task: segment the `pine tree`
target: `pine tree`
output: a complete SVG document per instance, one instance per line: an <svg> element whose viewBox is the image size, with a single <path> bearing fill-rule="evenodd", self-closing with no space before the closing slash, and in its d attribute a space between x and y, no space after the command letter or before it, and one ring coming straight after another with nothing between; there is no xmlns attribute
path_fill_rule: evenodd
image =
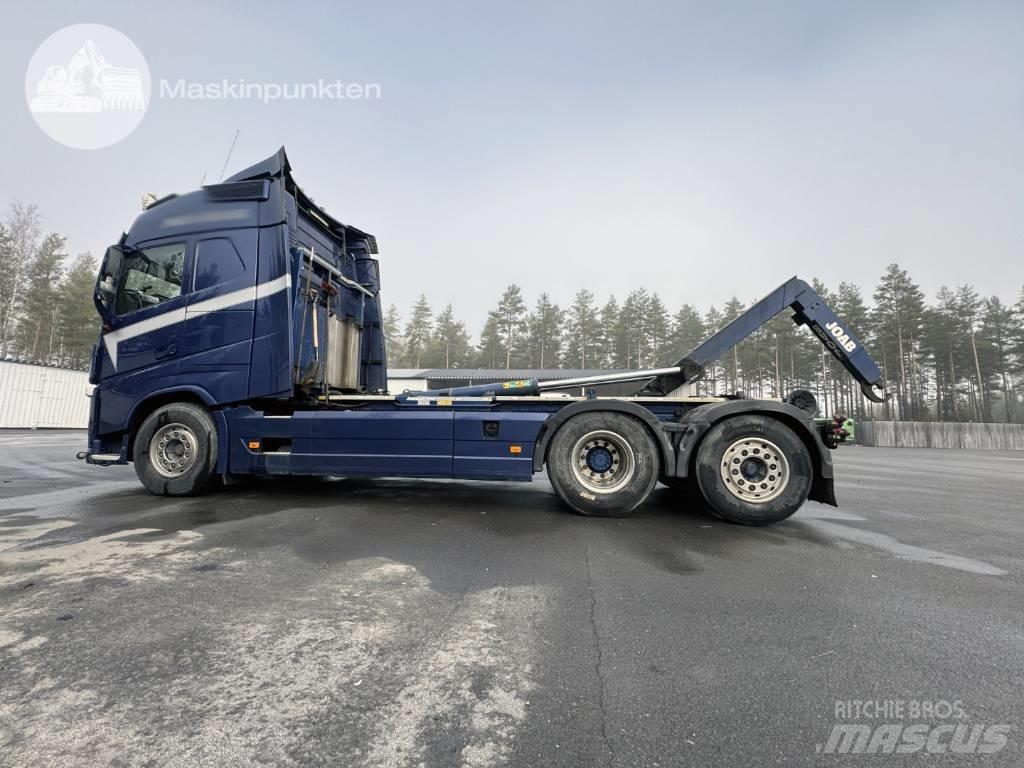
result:
<svg viewBox="0 0 1024 768"><path fill-rule="evenodd" d="M489 368L494 369L499 367L499 359L503 362L504 354L504 346L499 328L501 320L495 311L490 311L481 334L476 356L476 366L482 368Z"/></svg>
<svg viewBox="0 0 1024 768"><path fill-rule="evenodd" d="M956 309L966 326L969 351L968 367L973 375L969 376L969 395L972 407L974 421L990 421L989 389L981 369L977 335L981 317L981 300L971 285L959 285L956 294Z"/></svg>
<svg viewBox="0 0 1024 768"><path fill-rule="evenodd" d="M509 369L515 365L522 364L528 337L527 326L527 309L519 285L511 284L505 290L495 311L495 316L498 321L497 329L504 353L503 368Z"/></svg>
<svg viewBox="0 0 1024 768"><path fill-rule="evenodd" d="M798 359L804 340L804 334L788 315L782 314L772 319L766 327L768 365L771 379L771 391L774 397L781 399L797 388L807 388L806 378L803 374L803 368L798 368Z"/></svg>
<svg viewBox="0 0 1024 768"><path fill-rule="evenodd" d="M1021 396L1024 392L1022 385L1022 378L1024 378L1024 288L1022 288L1017 303L1013 306L1009 336L1009 344L1011 355L1009 370L1015 378L1015 383L1011 383L1011 396L1018 422L1024 422L1024 410L1021 403Z"/></svg>
<svg viewBox="0 0 1024 768"><path fill-rule="evenodd" d="M387 355L387 365L392 368L397 368L404 355L404 337L401 330L401 318L396 305L392 303L387 308L383 322Z"/></svg>
<svg viewBox="0 0 1024 768"><path fill-rule="evenodd" d="M871 331L868 312L859 286L843 281L839 285L835 298L834 310L848 328L861 339L862 343L868 343ZM837 366L836 380L839 384L840 399L836 411L862 419L865 412L865 402L859 388L843 370Z"/></svg>
<svg viewBox="0 0 1024 768"><path fill-rule="evenodd" d="M935 408L936 418L940 420L953 421L961 420L967 411L960 406L960 383L965 369L963 351L963 340L966 336L966 328L957 308L956 295L944 285L936 295L936 304L926 308L922 342L931 364L934 380Z"/></svg>
<svg viewBox="0 0 1024 768"><path fill-rule="evenodd" d="M718 360L708 363L704 376L706 383L706 393L713 396L720 393L719 390L726 390L728 386L721 386L722 374L722 369ZM725 323L722 314L713 304L708 310L704 318L704 326L709 337L720 330Z"/></svg>
<svg viewBox="0 0 1024 768"><path fill-rule="evenodd" d="M557 366L560 357L563 313L557 305L552 303L547 293L542 293L538 299L534 310L529 317L528 357L530 366L541 368Z"/></svg>
<svg viewBox="0 0 1024 768"><path fill-rule="evenodd" d="M413 308L410 319L405 328L405 345L401 359L404 367L415 368L420 368L430 342L433 329L432 312L425 295L421 294Z"/></svg>
<svg viewBox="0 0 1024 768"><path fill-rule="evenodd" d="M690 304L684 304L676 313L672 320L670 336L669 335L667 356L673 362L677 361L690 352L708 336L705 324L698 310Z"/></svg>
<svg viewBox="0 0 1024 768"><path fill-rule="evenodd" d="M651 355L650 363L655 367L665 366L675 362L675 358L671 358L669 341L670 331L670 321L667 309L657 293L652 293L647 307L646 326L649 336Z"/></svg>
<svg viewBox="0 0 1024 768"><path fill-rule="evenodd" d="M589 367L594 368L628 368L628 339L622 326L621 319L621 309L615 296L611 295L598 313L598 325L597 338L599 343L595 359Z"/></svg>
<svg viewBox="0 0 1024 768"><path fill-rule="evenodd" d="M1014 324L1013 309L1007 306L996 296L992 296L983 302L979 334L981 345L982 368L989 373L999 391L1001 419L1011 423L1017 421L1016 406L1011 368L1011 355Z"/></svg>
<svg viewBox="0 0 1024 768"><path fill-rule="evenodd" d="M63 271L63 263L67 255L64 250L66 239L52 232L45 237L36 250L27 268L24 291L20 303L25 313L19 322L20 345L23 352L33 361L48 361L53 350L52 345L60 295L59 286Z"/></svg>
<svg viewBox="0 0 1024 768"><path fill-rule="evenodd" d="M619 319L619 326L627 344L627 358L625 367L639 369L645 367L645 361L649 361L651 354L650 334L647 325L650 300L650 296L645 289L639 288L628 293L623 303Z"/></svg>
<svg viewBox="0 0 1024 768"><path fill-rule="evenodd" d="M721 362L726 375L726 389L734 392L741 390L740 379L742 372L739 362L740 348L745 342L741 342L726 354ZM722 308L722 320L720 324L724 325L738 317L745 309L743 304L734 296Z"/></svg>
<svg viewBox="0 0 1024 768"><path fill-rule="evenodd" d="M920 288L911 280L907 272L894 263L888 266L874 294L875 306L873 317L876 330L876 348L880 347L883 370L887 381L895 383L895 402L899 419L926 418L925 399L920 375L917 342L921 339L923 328L924 302Z"/></svg>
<svg viewBox="0 0 1024 768"><path fill-rule="evenodd" d="M598 361L600 340L599 335L600 326L594 304L594 296L590 291L580 290L576 295L566 317L567 333L564 343L565 367L582 369L592 367Z"/></svg>
<svg viewBox="0 0 1024 768"><path fill-rule="evenodd" d="M801 335L802 343L807 349L805 353L805 367L811 375L812 385L820 405L820 413L829 416L840 414L842 409L839 403L839 391L833 357L808 328ZM828 306L836 307L836 296L819 279L815 278L811 281L812 287Z"/></svg>
<svg viewBox="0 0 1024 768"><path fill-rule="evenodd" d="M774 350L774 342L767 328L762 327L757 329L735 348L733 358L738 362L739 382L738 389L751 396L761 398L769 388L768 381L771 377L770 361Z"/></svg>
<svg viewBox="0 0 1024 768"><path fill-rule="evenodd" d="M87 252L75 258L65 273L58 289L59 296L55 338L53 353L57 362L75 368L88 368L92 345L96 343L100 324L93 301L93 293L98 267L97 261Z"/></svg>
<svg viewBox="0 0 1024 768"><path fill-rule="evenodd" d="M436 319L430 345L428 365L432 367L439 367L450 368L464 366L469 356L470 346L469 337L464 324L454 319L453 306L449 303Z"/></svg>

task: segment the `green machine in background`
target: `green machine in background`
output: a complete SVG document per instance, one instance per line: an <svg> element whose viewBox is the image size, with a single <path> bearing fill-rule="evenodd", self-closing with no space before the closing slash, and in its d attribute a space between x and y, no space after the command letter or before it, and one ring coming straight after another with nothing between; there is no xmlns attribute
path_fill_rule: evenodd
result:
<svg viewBox="0 0 1024 768"><path fill-rule="evenodd" d="M814 422L823 428L827 428L830 424L832 433L837 444L845 443L850 444L856 443L855 428L855 423L854 419L838 414L830 418L824 417L815 417Z"/></svg>

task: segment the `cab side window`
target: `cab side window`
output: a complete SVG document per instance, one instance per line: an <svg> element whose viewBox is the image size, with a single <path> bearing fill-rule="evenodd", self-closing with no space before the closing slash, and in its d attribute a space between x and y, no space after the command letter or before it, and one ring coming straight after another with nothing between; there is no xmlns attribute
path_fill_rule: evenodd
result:
<svg viewBox="0 0 1024 768"><path fill-rule="evenodd" d="M213 238L200 241L197 245L193 289L197 291L232 281L245 275L245 264L231 240L226 238Z"/></svg>
<svg viewBox="0 0 1024 768"><path fill-rule="evenodd" d="M125 253L123 279L116 296L116 314L122 315L161 303L181 295L186 249L186 243L176 243L138 250L130 250Z"/></svg>

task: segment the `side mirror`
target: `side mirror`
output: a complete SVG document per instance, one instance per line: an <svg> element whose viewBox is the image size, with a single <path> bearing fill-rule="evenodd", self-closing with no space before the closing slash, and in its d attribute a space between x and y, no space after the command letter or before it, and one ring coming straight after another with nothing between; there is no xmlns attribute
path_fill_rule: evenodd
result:
<svg viewBox="0 0 1024 768"><path fill-rule="evenodd" d="M107 249L101 265L94 292L94 303L100 316L106 321L113 314L114 302L117 290L117 286L123 262L123 250L118 246L112 246Z"/></svg>
<svg viewBox="0 0 1024 768"><path fill-rule="evenodd" d="M110 276L105 276L98 284L97 288L99 292L101 300L104 305L109 305L113 301L116 291Z"/></svg>

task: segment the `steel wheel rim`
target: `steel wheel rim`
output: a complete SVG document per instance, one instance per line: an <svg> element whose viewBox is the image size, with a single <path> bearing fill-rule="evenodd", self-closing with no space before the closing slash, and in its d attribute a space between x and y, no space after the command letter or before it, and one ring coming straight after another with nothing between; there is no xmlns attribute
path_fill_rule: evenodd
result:
<svg viewBox="0 0 1024 768"><path fill-rule="evenodd" d="M150 463L161 476L171 479L181 476L193 466L196 460L198 441L192 429L180 423L173 423L164 426L153 435L149 448Z"/></svg>
<svg viewBox="0 0 1024 768"><path fill-rule="evenodd" d="M725 487L735 497L750 504L763 504L773 500L785 491L791 476L789 465L785 455L774 443L759 437L746 437L732 443L725 451L721 460L720 471Z"/></svg>
<svg viewBox="0 0 1024 768"><path fill-rule="evenodd" d="M587 433L577 440L572 451L572 467L574 478L586 489L596 494L609 494L620 490L632 480L636 467L635 455L625 438L618 434L607 430L596 430Z"/></svg>

